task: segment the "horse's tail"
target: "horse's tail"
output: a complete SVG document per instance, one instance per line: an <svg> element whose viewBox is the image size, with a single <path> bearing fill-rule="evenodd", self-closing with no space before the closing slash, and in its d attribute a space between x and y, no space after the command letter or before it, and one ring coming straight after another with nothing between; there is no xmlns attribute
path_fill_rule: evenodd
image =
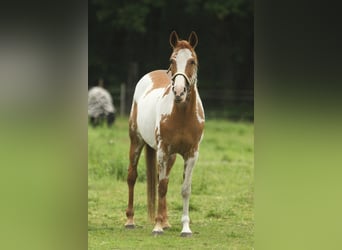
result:
<svg viewBox="0 0 342 250"><path fill-rule="evenodd" d="M149 217L152 222L154 221L155 213L156 194L157 180L157 176L156 155L156 151L148 145L146 145L145 148L146 166L147 186L147 201L148 213Z"/></svg>

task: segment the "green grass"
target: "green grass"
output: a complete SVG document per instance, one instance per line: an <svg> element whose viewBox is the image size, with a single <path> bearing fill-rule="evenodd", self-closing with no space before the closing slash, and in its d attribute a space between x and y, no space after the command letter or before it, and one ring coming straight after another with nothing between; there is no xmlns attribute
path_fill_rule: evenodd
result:
<svg viewBox="0 0 342 250"><path fill-rule="evenodd" d="M123 227L126 220L125 212L128 194L126 180L129 144L127 118L117 118L115 125L110 129L105 126L96 128L88 127L88 245L88 249L239 249L253 249L254 216L253 211L254 139L254 124L240 122L236 123L222 120L207 120L205 128L205 134L201 145L199 159L194 169L192 185L192 195L190 201L190 214L193 237L189 238L180 238L182 206L181 190L183 166L182 160L179 155L171 172L167 197L168 204L169 218L172 228L157 237L152 236L153 224L147 219L146 202L146 192L144 154L141 155L138 170L139 177L135 189L135 221L138 227L134 230L128 230Z"/></svg>

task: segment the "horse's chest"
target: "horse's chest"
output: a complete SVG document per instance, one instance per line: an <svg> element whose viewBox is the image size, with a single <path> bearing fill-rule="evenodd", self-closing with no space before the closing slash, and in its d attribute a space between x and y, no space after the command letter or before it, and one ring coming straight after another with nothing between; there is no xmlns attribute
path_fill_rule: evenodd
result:
<svg viewBox="0 0 342 250"><path fill-rule="evenodd" d="M169 148L171 152L169 153L178 153L182 154L192 150L193 148L198 146L203 132L203 125L195 119L189 118L184 120L180 120L174 119L177 117L166 117L160 121L160 131L159 138L163 144Z"/></svg>

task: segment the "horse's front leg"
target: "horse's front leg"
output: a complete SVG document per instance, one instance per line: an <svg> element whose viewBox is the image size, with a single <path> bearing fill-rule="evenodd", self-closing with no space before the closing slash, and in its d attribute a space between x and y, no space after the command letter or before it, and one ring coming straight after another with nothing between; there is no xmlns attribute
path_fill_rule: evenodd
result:
<svg viewBox="0 0 342 250"><path fill-rule="evenodd" d="M183 212L181 220L182 224L182 228L181 235L183 237L187 237L192 236L192 232L189 225L190 224L189 209L189 202L190 198L191 190L192 172L198 157L198 152L196 152L191 156L184 157L184 171L183 180L182 191L181 191L183 199Z"/></svg>
<svg viewBox="0 0 342 250"><path fill-rule="evenodd" d="M176 159L176 155L169 155L169 152L164 151L164 150L160 148L157 150L158 168L159 183L158 186L158 209L157 214L155 219L155 223L156 223L152 232L154 234L162 234L164 229L170 228L171 226L168 221L166 196L168 187L169 175L171 169Z"/></svg>

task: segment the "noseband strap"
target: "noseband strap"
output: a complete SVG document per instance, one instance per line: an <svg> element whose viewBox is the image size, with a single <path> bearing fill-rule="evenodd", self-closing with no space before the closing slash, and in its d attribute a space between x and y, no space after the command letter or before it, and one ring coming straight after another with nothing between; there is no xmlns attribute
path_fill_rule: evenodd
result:
<svg viewBox="0 0 342 250"><path fill-rule="evenodd" d="M174 82L176 76L181 75L185 78L187 83L189 84L187 85L192 85L191 81L190 80L187 75L181 72L177 72L172 76L171 80Z"/></svg>

